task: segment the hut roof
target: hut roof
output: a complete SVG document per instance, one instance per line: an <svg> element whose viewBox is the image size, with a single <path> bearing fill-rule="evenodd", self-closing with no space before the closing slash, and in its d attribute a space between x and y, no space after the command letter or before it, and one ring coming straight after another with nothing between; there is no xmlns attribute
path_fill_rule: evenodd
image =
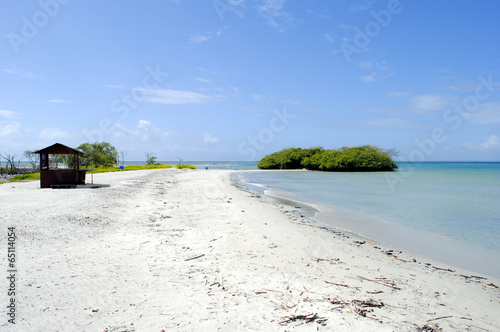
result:
<svg viewBox="0 0 500 332"><path fill-rule="evenodd" d="M41 154L76 154L81 156L85 156L85 155L82 151L74 149L65 145L58 143L56 143L50 146L34 152L34 153Z"/></svg>

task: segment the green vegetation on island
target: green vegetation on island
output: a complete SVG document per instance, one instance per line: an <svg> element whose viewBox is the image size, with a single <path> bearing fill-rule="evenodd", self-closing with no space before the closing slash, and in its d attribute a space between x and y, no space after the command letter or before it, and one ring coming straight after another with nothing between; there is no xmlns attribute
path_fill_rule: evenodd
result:
<svg viewBox="0 0 500 332"><path fill-rule="evenodd" d="M259 169L300 169L304 168L309 170L358 172L375 171L392 171L398 167L391 157L397 154L394 150L388 150L370 145L355 147L343 147L337 150L320 147L315 147L306 149L300 148L287 148L277 152L267 155L259 161L257 165Z"/></svg>

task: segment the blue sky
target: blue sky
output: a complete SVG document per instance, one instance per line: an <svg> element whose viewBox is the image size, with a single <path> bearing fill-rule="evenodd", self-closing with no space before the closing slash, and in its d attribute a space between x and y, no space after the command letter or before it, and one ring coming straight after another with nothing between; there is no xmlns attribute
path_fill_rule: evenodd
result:
<svg viewBox="0 0 500 332"><path fill-rule="evenodd" d="M257 160L269 153L291 146L336 148L369 144L398 149L399 159L412 161L463 160L500 161L500 0L470 1L391 0L387 1L265 0L221 0L107 1L43 0L38 1L0 1L0 153L21 156L23 151L37 149L58 142L74 147L85 142L106 141L127 152L126 160L145 160L144 152L151 152L161 160L176 160L178 156L186 160Z"/></svg>

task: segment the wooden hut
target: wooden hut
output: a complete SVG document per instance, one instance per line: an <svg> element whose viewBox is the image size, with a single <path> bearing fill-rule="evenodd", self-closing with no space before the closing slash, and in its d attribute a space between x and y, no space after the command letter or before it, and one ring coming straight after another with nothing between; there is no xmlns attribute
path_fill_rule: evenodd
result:
<svg viewBox="0 0 500 332"><path fill-rule="evenodd" d="M77 184L85 185L85 180L86 170L79 170L79 158L86 155L82 152L59 143L57 143L50 146L34 152L40 155L40 187L43 188L72 187L76 187ZM49 169L49 155L56 154L72 155L73 157L72 168L62 169Z"/></svg>

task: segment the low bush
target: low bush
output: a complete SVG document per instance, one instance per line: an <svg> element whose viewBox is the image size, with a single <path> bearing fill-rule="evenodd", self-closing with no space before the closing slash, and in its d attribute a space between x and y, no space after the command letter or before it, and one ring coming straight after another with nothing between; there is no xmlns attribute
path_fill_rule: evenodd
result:
<svg viewBox="0 0 500 332"><path fill-rule="evenodd" d="M196 169L196 167L192 165L186 165L183 164L179 165L174 166L178 169Z"/></svg>

